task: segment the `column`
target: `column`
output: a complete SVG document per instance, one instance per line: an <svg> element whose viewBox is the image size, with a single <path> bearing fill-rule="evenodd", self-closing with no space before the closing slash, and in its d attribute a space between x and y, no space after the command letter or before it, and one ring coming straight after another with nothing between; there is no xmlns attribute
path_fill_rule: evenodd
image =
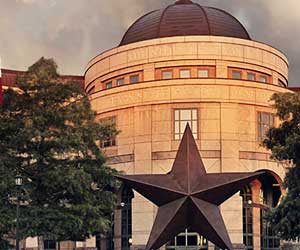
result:
<svg viewBox="0 0 300 250"><path fill-rule="evenodd" d="M261 244L260 225L260 208L258 207L253 207L253 249L256 250L260 250L261 248ZM255 204L259 204L260 202L260 190L262 185L260 181L256 180L250 184L252 193L252 202Z"/></svg>

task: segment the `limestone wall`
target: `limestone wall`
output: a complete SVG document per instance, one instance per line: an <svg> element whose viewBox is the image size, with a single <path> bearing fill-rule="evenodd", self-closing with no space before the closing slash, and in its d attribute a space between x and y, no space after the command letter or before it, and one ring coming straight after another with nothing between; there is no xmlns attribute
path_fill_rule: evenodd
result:
<svg viewBox="0 0 300 250"><path fill-rule="evenodd" d="M288 63L286 58L281 52L267 45L251 41L233 38L213 37L177 37L151 40L132 44L107 51L91 60L87 67L85 78L85 88L89 89L95 85L95 90L91 96L92 106L97 111L99 119L112 116L116 116L117 126L121 133L117 136L117 146L103 149L109 158L112 167L129 174L150 174L166 173L170 170L180 141L174 139L174 110L180 108L196 108L198 112L198 146L208 172L222 172L255 171L262 169L268 169L273 171L283 178L284 174L284 167L269 159L270 153L260 146L258 141L257 122L258 112L276 112L270 106L269 100L273 93L289 91L280 85L279 81L286 83L288 78ZM136 193L133 203L133 245L140 246L146 244L156 213L156 207ZM242 223L241 198L236 195L222 206L223 215L233 243L242 243ZM202 78L157 80L157 69L164 68L180 67L211 66L215 68L215 77ZM264 73L270 76L271 82L265 83L254 81L232 79L229 72L231 67ZM103 83L119 76L141 71L143 75L141 82L134 84L127 84L109 89L104 89Z"/></svg>

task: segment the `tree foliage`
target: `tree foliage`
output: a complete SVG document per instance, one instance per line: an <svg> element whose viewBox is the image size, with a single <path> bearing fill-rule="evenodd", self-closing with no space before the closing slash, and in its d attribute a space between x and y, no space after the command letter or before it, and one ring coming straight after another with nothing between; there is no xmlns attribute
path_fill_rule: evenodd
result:
<svg viewBox="0 0 300 250"><path fill-rule="evenodd" d="M14 179L17 174L21 175L24 181L22 196L23 200L21 208L20 227L21 237L38 236L53 240L83 240L92 235L105 232L109 229L110 217L114 203L114 196L113 191L118 186L114 177L115 171L105 165L105 158L98 146L99 141L117 133L115 127L110 124L100 124L95 119L95 113L92 109L88 98L78 86L70 82L61 82L55 62L51 59L42 58L32 65L25 74L17 79L18 92L11 89L3 93L3 102L0 113L0 238L12 231L15 225L15 213L16 207L13 200L14 195Z"/></svg>
<svg viewBox="0 0 300 250"><path fill-rule="evenodd" d="M272 150L272 155L274 159L281 161L287 161L291 163L292 167L288 169L288 171L284 181L284 185L288 192L279 205L270 212L269 219L273 227L283 240L297 240L300 236L300 93L285 93L283 94L274 94L272 98L274 102L274 106L277 110L277 115L281 121L279 128L271 128L267 133L266 138L264 141L265 148Z"/></svg>

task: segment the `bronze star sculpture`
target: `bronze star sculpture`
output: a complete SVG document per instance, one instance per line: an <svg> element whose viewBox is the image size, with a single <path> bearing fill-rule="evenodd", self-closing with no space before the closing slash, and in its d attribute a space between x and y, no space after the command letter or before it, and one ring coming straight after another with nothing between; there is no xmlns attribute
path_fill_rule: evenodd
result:
<svg viewBox="0 0 300 250"><path fill-rule="evenodd" d="M156 250L182 232L187 229L198 233L222 249L233 249L231 242L218 206L237 192L246 185L257 178L265 172L251 173L219 173L207 174L196 144L189 126L187 126L178 150L171 172L167 174L147 175L136 175L118 176L126 185L132 188L158 206L158 210L156 218L145 250Z"/></svg>

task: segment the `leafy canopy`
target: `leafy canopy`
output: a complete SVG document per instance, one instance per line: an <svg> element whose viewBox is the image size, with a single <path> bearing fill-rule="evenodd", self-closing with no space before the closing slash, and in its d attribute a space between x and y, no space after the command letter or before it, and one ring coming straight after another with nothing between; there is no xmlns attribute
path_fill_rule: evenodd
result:
<svg viewBox="0 0 300 250"><path fill-rule="evenodd" d="M285 93L281 94L274 94L271 100L275 102L274 106L277 110L277 114L281 121L281 125L277 128L271 128L267 133L266 138L264 141L265 148L272 150L272 154L273 158L282 161L287 161L291 163L293 167L291 167L288 171L284 181L284 185L288 192L279 205L270 212L269 219L274 229L275 229L282 239L289 240L294 240L299 239L300 235L300 93Z"/></svg>
<svg viewBox="0 0 300 250"><path fill-rule="evenodd" d="M19 173L23 178L22 203L20 221L20 231L22 239L29 236L42 236L46 239L57 240L83 240L92 235L105 232L109 229L110 215L113 209L115 198L113 192L117 185L114 175L115 171L105 165L105 158L98 146L99 141L117 133L115 127L110 124L100 124L95 119L95 113L92 109L88 98L78 86L70 82L62 82L57 71L57 66L53 60L42 58L31 66L25 74L17 79L17 85L20 91L6 90L3 95L3 102L0 112L0 224L0 238L12 231L15 225L15 215L16 207L12 197L15 197L14 177Z"/></svg>

